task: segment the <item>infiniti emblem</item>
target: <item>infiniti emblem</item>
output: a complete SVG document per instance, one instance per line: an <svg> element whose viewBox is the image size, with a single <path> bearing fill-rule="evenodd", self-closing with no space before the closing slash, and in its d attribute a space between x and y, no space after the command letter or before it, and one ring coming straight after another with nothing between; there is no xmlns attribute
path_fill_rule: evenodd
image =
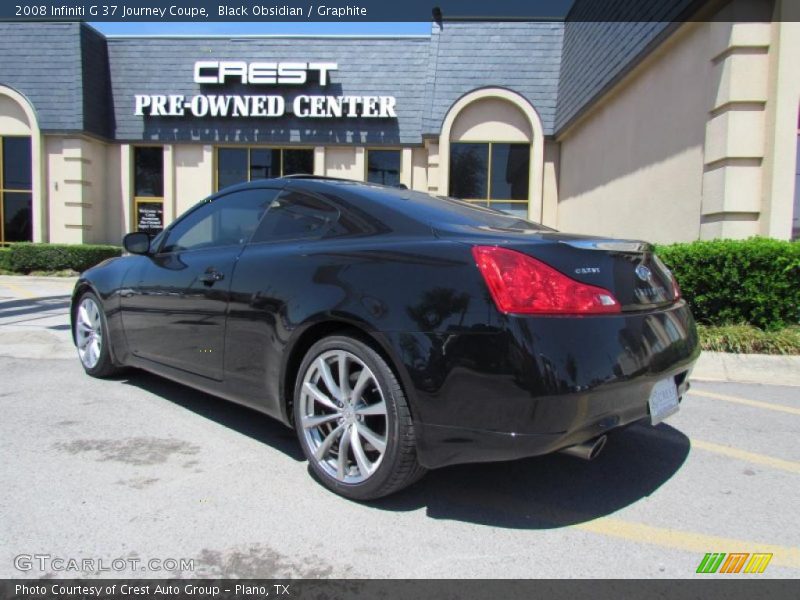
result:
<svg viewBox="0 0 800 600"><path fill-rule="evenodd" d="M643 281L647 282L652 280L652 274L651 270L647 267L641 264L636 267L635 272L638 278Z"/></svg>

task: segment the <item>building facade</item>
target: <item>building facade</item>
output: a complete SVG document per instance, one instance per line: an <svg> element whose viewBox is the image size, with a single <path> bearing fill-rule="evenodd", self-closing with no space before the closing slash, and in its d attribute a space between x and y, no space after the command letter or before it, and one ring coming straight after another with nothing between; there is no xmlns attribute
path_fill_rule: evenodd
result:
<svg viewBox="0 0 800 600"><path fill-rule="evenodd" d="M800 104L800 23L782 20L785 0L716 2L708 21L677 23L663 21L603 23L591 21L590 2L578 1L565 22L446 22L433 25L430 37L105 37L84 23L0 23L0 243L28 240L67 243L117 243L128 230L158 230L196 202L227 185L260 178L305 173L364 180L458 197L568 231L666 242L763 235L786 239L798 236L798 108Z"/></svg>

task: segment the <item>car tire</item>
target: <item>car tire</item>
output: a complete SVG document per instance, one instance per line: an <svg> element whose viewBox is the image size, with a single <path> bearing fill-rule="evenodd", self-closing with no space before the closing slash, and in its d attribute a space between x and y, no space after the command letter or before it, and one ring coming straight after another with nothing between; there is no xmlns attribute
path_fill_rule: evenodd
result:
<svg viewBox="0 0 800 600"><path fill-rule="evenodd" d="M74 319L74 339L81 363L86 373L92 377L104 378L117 374L121 369L114 364L111 356L109 331L105 314L99 299L93 292L84 292L76 304Z"/></svg>
<svg viewBox="0 0 800 600"><path fill-rule="evenodd" d="M320 340L308 350L299 368L294 391L294 421L298 437L312 472L325 486L336 493L353 500L372 500L394 493L420 479L426 471L417 460L414 428L406 396L395 375L384 359L372 348L361 340L347 336L335 335ZM340 386L344 372L345 390ZM340 452L344 447L344 460Z"/></svg>

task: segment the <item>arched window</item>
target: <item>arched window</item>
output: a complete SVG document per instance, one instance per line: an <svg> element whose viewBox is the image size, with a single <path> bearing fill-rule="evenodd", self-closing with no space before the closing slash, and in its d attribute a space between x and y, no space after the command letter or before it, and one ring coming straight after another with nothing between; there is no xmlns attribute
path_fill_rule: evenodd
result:
<svg viewBox="0 0 800 600"><path fill-rule="evenodd" d="M445 117L440 138L440 179L439 192L537 221L541 221L543 162L543 133L540 119L531 105L525 99L514 92L500 88L482 88L462 96L450 109Z"/></svg>
<svg viewBox="0 0 800 600"><path fill-rule="evenodd" d="M12 242L33 241L33 190L32 145L31 130L28 118L23 109L16 100L0 91L0 244L4 245Z"/></svg>

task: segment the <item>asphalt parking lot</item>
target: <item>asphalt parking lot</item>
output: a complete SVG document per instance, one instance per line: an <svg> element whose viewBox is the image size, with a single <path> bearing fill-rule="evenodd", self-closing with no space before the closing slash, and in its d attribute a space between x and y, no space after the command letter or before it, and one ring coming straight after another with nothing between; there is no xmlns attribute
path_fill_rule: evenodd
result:
<svg viewBox="0 0 800 600"><path fill-rule="evenodd" d="M96 570L61 571L51 565L18 571L14 557L36 554L81 559L193 560L193 570L142 571L129 567L120 574L157 577L514 577L711 577L694 573L706 552L773 553L772 560L762 575L722 575L718 577L800 577L797 503L800 493L800 388L790 386L695 382L679 413L657 427L635 426L611 437L604 452L592 464L561 455L497 464L456 466L432 472L420 483L392 497L363 505L334 496L311 479L292 432L266 417L136 370L113 380L95 380L84 375L70 342L66 314L72 282L0 277L0 400L3 415L0 424L0 577L93 576Z"/></svg>

